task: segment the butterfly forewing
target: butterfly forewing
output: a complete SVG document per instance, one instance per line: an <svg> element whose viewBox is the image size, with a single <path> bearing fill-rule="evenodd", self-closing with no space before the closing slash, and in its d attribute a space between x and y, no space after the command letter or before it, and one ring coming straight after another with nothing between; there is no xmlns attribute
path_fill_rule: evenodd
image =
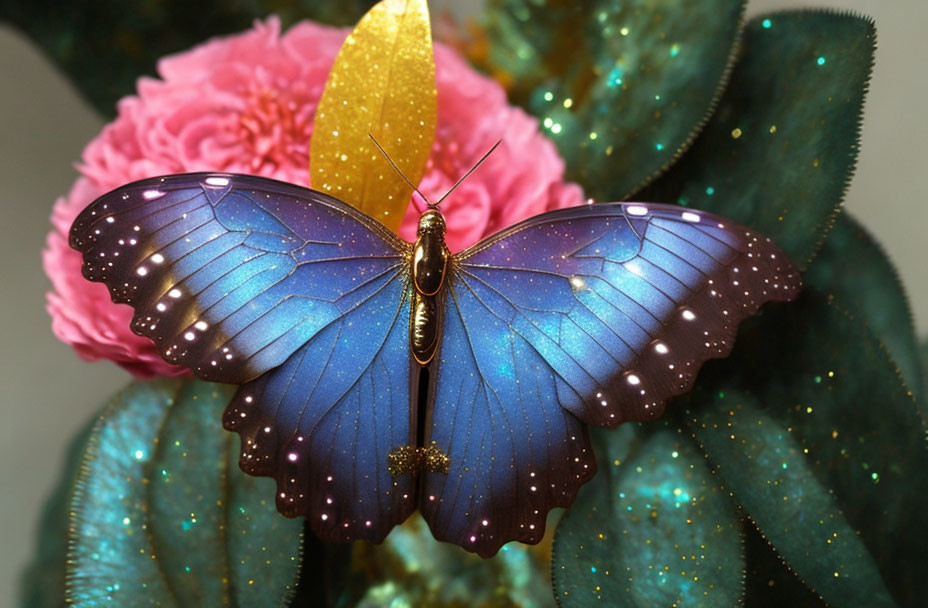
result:
<svg viewBox="0 0 928 608"><path fill-rule="evenodd" d="M445 329L434 372L436 382L427 439L447 448L449 475L426 474L421 508L437 537L449 539L482 554L493 554L506 540L538 540L548 509L569 504L581 484L592 474L593 463L581 422L612 427L624 422L649 420L661 415L666 399L690 388L703 361L729 353L739 322L766 301L792 299L801 285L798 271L769 239L713 215L665 205L610 203L571 208L538 216L494 236L455 257L445 309Z"/></svg>
<svg viewBox="0 0 928 608"><path fill-rule="evenodd" d="M407 245L376 222L343 203L321 193L257 177L217 174L186 174L135 182L101 197L81 213L71 229L71 245L83 253L86 278L106 283L114 300L134 307L133 330L153 339L166 361L186 366L203 379L239 384L279 365L321 329L364 300L368 293L385 283L402 265Z"/></svg>
<svg viewBox="0 0 928 608"><path fill-rule="evenodd" d="M114 299L135 307L134 330L153 339L166 360L187 366L203 379L243 384L224 414L224 425L242 434L241 468L251 473L276 477L278 508L287 515L306 514L317 533L329 541L361 538L378 541L415 508L413 478L394 480L388 471L387 454L393 447L414 442L410 422L410 361L408 343L408 244L346 204L321 193L257 177L219 174L188 174L147 180L126 186L97 199L74 222L70 243L84 254L84 275L107 285Z"/></svg>

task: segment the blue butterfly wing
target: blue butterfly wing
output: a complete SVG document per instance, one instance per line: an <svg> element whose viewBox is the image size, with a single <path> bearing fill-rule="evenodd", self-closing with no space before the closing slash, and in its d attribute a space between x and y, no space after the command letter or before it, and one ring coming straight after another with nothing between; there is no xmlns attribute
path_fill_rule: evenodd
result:
<svg viewBox="0 0 928 608"><path fill-rule="evenodd" d="M336 199L308 189L253 176L202 173L168 176L129 184L99 198L77 217L70 234L70 245L84 254L83 274L90 280L106 283L114 300L134 307L133 331L153 340L167 361L187 367L206 380L241 384L281 364L318 331L357 305L404 268L401 260L409 246L378 223Z"/></svg>
<svg viewBox="0 0 928 608"><path fill-rule="evenodd" d="M415 426L410 424L415 412L410 400L409 304L405 276L396 276L362 306L338 319L303 346L281 366L240 387L222 416L225 428L239 432L242 441L241 468L250 474L273 476L277 479L276 506L287 516L305 515L317 536L327 543L360 539L379 542L416 509L415 480L411 475L391 476L387 456L394 448L415 444Z"/></svg>
<svg viewBox="0 0 928 608"><path fill-rule="evenodd" d="M83 253L85 277L106 283L114 300L134 306L133 330L152 339L166 360L187 367L206 380L242 384L225 413L224 424L242 436L241 466L249 473L276 477L278 508L287 515L307 514L316 533L326 539L364 538L377 541L414 509L412 481L391 479L386 460L390 448L410 444L410 358L408 348L408 245L380 224L330 196L288 184L251 176L206 173L169 176L136 182L101 197L80 214L71 229L71 245Z"/></svg>
<svg viewBox="0 0 928 608"><path fill-rule="evenodd" d="M455 257L446 300L442 344L432 371L436 375L426 436L450 457L450 473L423 473L420 508L437 538L454 542L483 555L491 555L510 539L536 543L543 535L545 516L552 507L569 505L595 467L583 423L614 427L623 422L652 420L662 414L665 400L690 388L703 361L729 353L739 322L769 300L791 300L801 286L798 272L774 243L750 230L709 214L666 205L609 203L565 209L538 216L487 239Z"/></svg>

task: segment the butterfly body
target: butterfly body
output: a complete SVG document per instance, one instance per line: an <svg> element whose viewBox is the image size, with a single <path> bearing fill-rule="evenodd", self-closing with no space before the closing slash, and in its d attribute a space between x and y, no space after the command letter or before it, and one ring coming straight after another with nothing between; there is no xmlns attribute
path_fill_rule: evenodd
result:
<svg viewBox="0 0 928 608"><path fill-rule="evenodd" d="M442 317L442 291L451 255L445 243L446 223L438 209L429 209L420 216L417 232L417 240L413 249L410 272L414 288L412 314L410 324L410 344L414 358L419 365L426 366L431 362L439 343Z"/></svg>
<svg viewBox="0 0 928 608"><path fill-rule="evenodd" d="M751 230L705 212L649 203L605 203L558 210L530 218L452 256L444 243L444 220L436 208L422 214L416 243L408 243L346 203L319 192L253 176L205 173L161 177L130 184L98 198L74 220L70 244L84 255L84 276L106 284L114 300L134 306L133 330L152 339L165 360L185 366L206 380L240 385L223 416L223 425L241 436L241 469L277 479L276 507L286 516L304 516L323 541L380 540L418 508L436 537L489 557L507 541L539 542L550 508L568 506L596 469L586 425L613 427L624 422L652 420L660 415L667 399L690 388L703 361L729 353L739 322L767 301L792 299L801 287L798 272L774 244Z"/></svg>

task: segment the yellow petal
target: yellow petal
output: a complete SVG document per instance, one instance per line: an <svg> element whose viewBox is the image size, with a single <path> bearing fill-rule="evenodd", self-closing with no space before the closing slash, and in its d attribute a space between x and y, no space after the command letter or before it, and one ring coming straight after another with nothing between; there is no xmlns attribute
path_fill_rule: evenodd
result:
<svg viewBox="0 0 928 608"><path fill-rule="evenodd" d="M433 51L427 0L382 0L363 17L344 43L335 61L317 110L311 142L310 165L312 186L351 204L396 231L410 201L412 190L395 172L369 139L372 134L409 179L416 184L421 180L434 138L437 108Z"/></svg>

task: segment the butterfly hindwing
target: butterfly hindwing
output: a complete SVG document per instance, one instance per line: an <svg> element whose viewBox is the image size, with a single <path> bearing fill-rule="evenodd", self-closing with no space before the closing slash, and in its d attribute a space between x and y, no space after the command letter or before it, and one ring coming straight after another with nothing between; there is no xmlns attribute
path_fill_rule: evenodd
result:
<svg viewBox="0 0 928 608"><path fill-rule="evenodd" d="M492 554L507 540L537 539L549 508L568 504L594 467L582 423L613 427L628 421L646 421L661 415L665 400L690 388L703 361L729 354L738 323L767 301L792 299L801 284L798 272L769 239L713 215L665 205L609 203L565 209L538 216L502 232L455 256L445 307L445 326L441 348L434 367L435 387L427 439L435 442L450 458L449 475L426 474L420 506L436 535L485 554Z"/></svg>
<svg viewBox="0 0 928 608"><path fill-rule="evenodd" d="M314 337L281 366L240 387L224 414L223 426L240 434L242 442L241 467L250 474L275 476L277 483L277 509L289 516L305 515L317 536L327 542L361 539L379 543L393 527L406 519L416 507L414 477L390 475L388 455L395 447L415 444L410 407L410 361L408 341L409 306L405 276L399 273L363 306L348 312Z"/></svg>
<svg viewBox="0 0 928 608"><path fill-rule="evenodd" d="M166 361L186 366L206 380L242 384L279 365L323 328L391 279L409 246L378 223L336 199L311 190L253 176L202 173L155 178L127 185L99 198L80 214L70 232L71 245L83 253L86 278L106 283L114 300L134 306L133 330L152 339Z"/></svg>
<svg viewBox="0 0 928 608"><path fill-rule="evenodd" d="M509 320L487 313L478 295L461 282L451 290L446 301L443 340L435 365L437 376L432 396L431 417L426 439L448 455L448 472L423 472L421 478L420 508L435 537L461 546L486 557L494 555L504 543L514 540L536 544L544 534L546 516L551 508L570 506L579 487L595 473L595 462L585 426L558 403L555 373L528 341L510 329Z"/></svg>

